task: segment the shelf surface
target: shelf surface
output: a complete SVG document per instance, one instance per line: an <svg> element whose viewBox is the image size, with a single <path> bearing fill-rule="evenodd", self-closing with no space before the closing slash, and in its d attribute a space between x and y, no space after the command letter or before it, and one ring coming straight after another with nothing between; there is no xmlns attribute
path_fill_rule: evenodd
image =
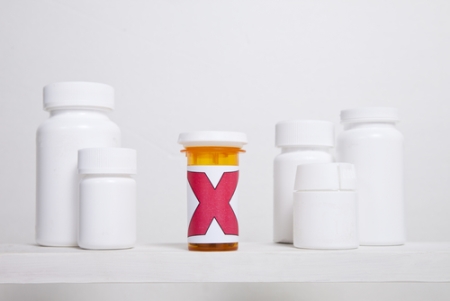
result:
<svg viewBox="0 0 450 301"><path fill-rule="evenodd" d="M185 244L173 244L141 245L133 249L126 250L96 251L84 250L77 248L55 248L32 245L0 244L0 283L131 283L149 282L166 283L189 282L450 282L450 242L436 243L418 243L410 242L403 246L385 247L361 247L357 250L325 251L297 249L290 245L267 243L240 243L238 252L188 252Z"/></svg>

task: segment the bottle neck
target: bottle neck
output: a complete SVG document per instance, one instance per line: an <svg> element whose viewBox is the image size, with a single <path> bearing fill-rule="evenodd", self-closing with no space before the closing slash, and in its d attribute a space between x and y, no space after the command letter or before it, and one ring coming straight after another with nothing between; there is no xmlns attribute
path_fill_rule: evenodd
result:
<svg viewBox="0 0 450 301"><path fill-rule="evenodd" d="M286 147L282 147L281 150L282 153L287 153L301 151L319 151L326 152L328 153L332 147L328 146L288 146Z"/></svg>
<svg viewBox="0 0 450 301"><path fill-rule="evenodd" d="M132 175L128 174L83 174L82 177L86 179L87 178L133 178Z"/></svg>
<svg viewBox="0 0 450 301"><path fill-rule="evenodd" d="M381 122L368 121L368 122L348 123L344 123L344 125L343 125L345 130L353 129L366 128L375 128L373 127L380 128L396 128L396 122L392 121L393 122L389 122L385 121Z"/></svg>
<svg viewBox="0 0 450 301"><path fill-rule="evenodd" d="M89 115L90 116L95 116L93 115L102 116L107 116L107 114L109 110L100 108L87 108L82 107L80 108L59 108L53 109L49 112L51 117L55 116L66 115L76 116L80 116L80 117Z"/></svg>
<svg viewBox="0 0 450 301"><path fill-rule="evenodd" d="M239 153L245 151L241 149L236 147L186 147L186 149L182 151L185 152L187 157L189 166L194 165L226 165L239 166Z"/></svg>

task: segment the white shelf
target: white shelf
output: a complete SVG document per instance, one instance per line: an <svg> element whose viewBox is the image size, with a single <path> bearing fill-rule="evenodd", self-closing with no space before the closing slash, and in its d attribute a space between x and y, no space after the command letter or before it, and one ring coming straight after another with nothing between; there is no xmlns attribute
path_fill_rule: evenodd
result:
<svg viewBox="0 0 450 301"><path fill-rule="evenodd" d="M237 252L188 252L185 244L145 245L130 250L112 251L88 251L75 248L53 248L28 245L0 244L0 283L118 283L163 282L167 283L188 282L450 282L450 243L411 243L404 246L392 247L361 247L357 250L341 251L321 251L296 249L290 245L281 245L269 243L241 243Z"/></svg>

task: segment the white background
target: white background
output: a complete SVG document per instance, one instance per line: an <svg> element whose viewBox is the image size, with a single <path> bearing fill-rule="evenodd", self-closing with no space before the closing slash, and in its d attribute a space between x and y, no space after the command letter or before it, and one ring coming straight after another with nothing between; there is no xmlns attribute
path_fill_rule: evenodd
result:
<svg viewBox="0 0 450 301"><path fill-rule="evenodd" d="M122 129L124 146L138 150L138 243L181 242L186 240L186 203L185 160L176 142L179 132L197 130L227 130L242 131L248 134L249 144L241 162L240 197L240 241L270 241L272 237L272 161L278 151L274 146L274 124L282 120L302 118L333 120L340 132L339 113L341 109L372 105L396 106L401 110L402 122L399 127L406 137L406 206L408 241L450 241L449 161L450 157L450 1L260 1L124 1L91 0L65 1L14 1L0 0L0 243L34 242L35 186L35 131L48 114L42 110L42 87L48 83L71 80L95 81L110 84L116 88L116 111L110 116ZM67 300L105 298L112 300L134 299L203 300L256 299L348 300L353 298L395 300L399 298L444 300L450 298L450 287L446 284L227 284L162 285L0 285L0 300Z"/></svg>

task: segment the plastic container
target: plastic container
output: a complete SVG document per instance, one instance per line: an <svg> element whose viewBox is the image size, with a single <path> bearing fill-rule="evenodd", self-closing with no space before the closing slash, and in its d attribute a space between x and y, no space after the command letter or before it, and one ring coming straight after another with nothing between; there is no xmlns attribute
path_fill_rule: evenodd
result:
<svg viewBox="0 0 450 301"><path fill-rule="evenodd" d="M400 245L405 243L404 199L403 184L403 136L395 126L400 117L396 108L371 107L341 111L341 120L345 130L338 136L337 151L337 157L338 161L353 163L357 171L359 210L359 237L361 245Z"/></svg>
<svg viewBox="0 0 450 301"><path fill-rule="evenodd" d="M78 188L77 153L79 149L91 147L116 147L120 146L121 135L118 126L109 119L107 113L114 109L114 91L112 87L104 84L83 82L65 82L50 84L44 88L44 109L50 112L50 118L42 123L37 131L36 146L37 166L36 217L36 241L39 245L50 246L77 246L78 215Z"/></svg>
<svg viewBox="0 0 450 301"><path fill-rule="evenodd" d="M358 248L357 215L357 200L355 172L353 164L343 163L327 163L323 164L307 164L298 166L294 194L294 246L298 248L315 249L351 249Z"/></svg>
<svg viewBox="0 0 450 301"><path fill-rule="evenodd" d="M275 157L274 164L274 214L273 218L274 228L273 238L275 242L282 243L293 243L293 192L297 166L301 164L312 163L325 163L332 162L333 158L330 151L334 144L334 128L333 123L328 121L308 120L294 120L290 121L279 122L276 126L276 146L281 148L281 154Z"/></svg>
<svg viewBox="0 0 450 301"><path fill-rule="evenodd" d="M187 178L188 182L187 189L188 213L188 248L192 251L230 251L238 249L238 214L237 210L238 200L239 160L239 153L244 151L240 149L248 142L245 133L232 132L204 131L203 132L181 133L177 142L184 146L187 159Z"/></svg>
<svg viewBox="0 0 450 301"><path fill-rule="evenodd" d="M79 172L82 176L79 187L79 200L80 204L79 219L78 245L85 249L119 249L132 248L136 241L136 181L130 176L136 174L136 151L132 149L118 148L91 148L78 151L78 166Z"/></svg>

